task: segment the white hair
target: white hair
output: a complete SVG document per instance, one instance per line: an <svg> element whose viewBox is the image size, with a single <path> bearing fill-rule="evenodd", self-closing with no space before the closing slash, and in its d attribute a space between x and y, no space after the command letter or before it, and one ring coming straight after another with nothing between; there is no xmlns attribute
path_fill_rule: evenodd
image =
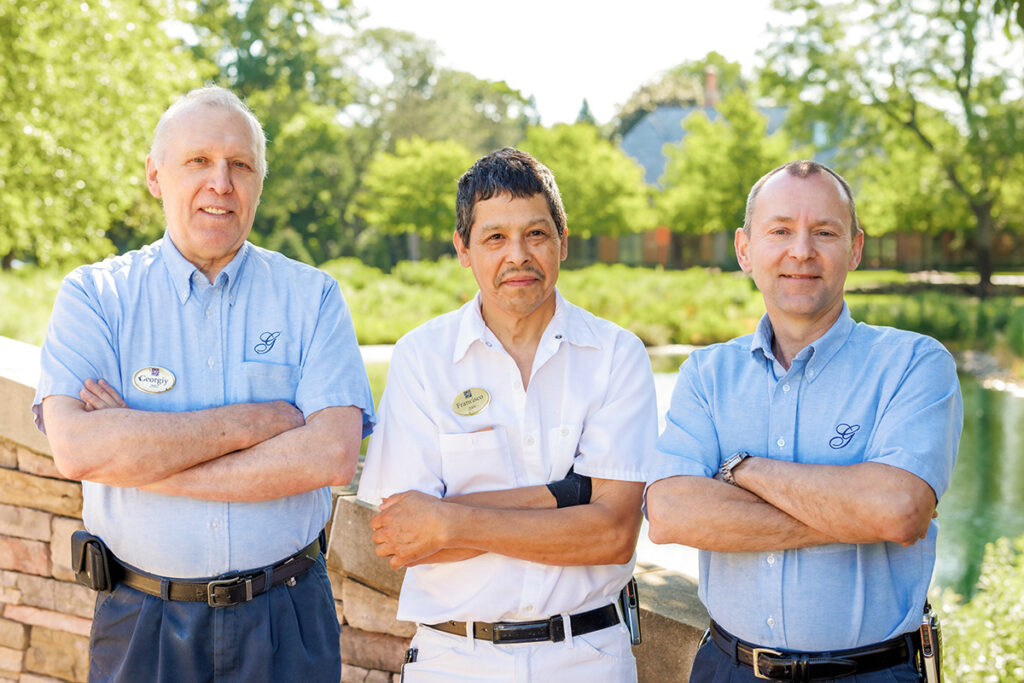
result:
<svg viewBox="0 0 1024 683"><path fill-rule="evenodd" d="M267 176L266 149L266 137L259 121L248 106L230 90L217 86L207 86L192 90L174 103L163 113L155 128L151 147L150 155L158 164L162 164L167 144L167 131L171 123L181 111L190 106L199 104L212 107L218 107L236 111L242 114L249 123L255 144L257 170L263 178Z"/></svg>

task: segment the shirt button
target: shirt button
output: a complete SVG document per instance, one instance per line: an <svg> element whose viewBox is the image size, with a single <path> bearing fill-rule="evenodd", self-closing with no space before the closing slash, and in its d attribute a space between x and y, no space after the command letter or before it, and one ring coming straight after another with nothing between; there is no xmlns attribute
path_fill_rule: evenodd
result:
<svg viewBox="0 0 1024 683"><path fill-rule="evenodd" d="M491 346L492 348L492 343L488 341L484 343L486 344L485 345L490 348Z"/></svg>
<svg viewBox="0 0 1024 683"><path fill-rule="evenodd" d="M208 366L208 367L213 368L215 364L214 358L210 357L207 362Z"/></svg>
<svg viewBox="0 0 1024 683"><path fill-rule="evenodd" d="M529 605L524 608L524 611L528 613L532 613L534 610L533 606L529 606Z"/></svg>
<svg viewBox="0 0 1024 683"><path fill-rule="evenodd" d="M780 448L785 446L785 441L783 438L779 438L777 442L777 444Z"/></svg>
<svg viewBox="0 0 1024 683"><path fill-rule="evenodd" d="M766 621L767 625L770 627L774 627L775 623L775 621L773 617L769 617Z"/></svg>
<svg viewBox="0 0 1024 683"><path fill-rule="evenodd" d="M534 437L530 436L528 436L525 441L526 445L531 447L534 445L535 441Z"/></svg>
<svg viewBox="0 0 1024 683"><path fill-rule="evenodd" d="M560 431L561 436L566 437L564 436L568 436L569 432L568 428L563 427Z"/></svg>
<svg viewBox="0 0 1024 683"><path fill-rule="evenodd" d="M814 370L808 370L807 373L808 377L813 377L815 373Z"/></svg>
<svg viewBox="0 0 1024 683"><path fill-rule="evenodd" d="M774 554L769 554L766 560L767 564L770 566L774 566L774 565L776 561Z"/></svg>
<svg viewBox="0 0 1024 683"><path fill-rule="evenodd" d="M563 338L563 335L559 334L556 334L555 337L555 339L560 340Z"/></svg>
<svg viewBox="0 0 1024 683"><path fill-rule="evenodd" d="M212 314L211 310L209 309L207 309L205 314L207 318L210 318Z"/></svg>
<svg viewBox="0 0 1024 683"><path fill-rule="evenodd" d="M789 384L785 384L782 388L784 392L789 392L790 390L790 386Z"/></svg>
<svg viewBox="0 0 1024 683"><path fill-rule="evenodd" d="M215 529L217 529L219 526L219 522L215 520L211 522L211 527Z"/></svg>

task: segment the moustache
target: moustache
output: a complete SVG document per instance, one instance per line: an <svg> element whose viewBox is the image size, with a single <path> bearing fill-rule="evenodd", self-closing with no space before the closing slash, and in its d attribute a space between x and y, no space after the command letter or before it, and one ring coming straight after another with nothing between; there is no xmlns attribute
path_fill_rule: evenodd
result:
<svg viewBox="0 0 1024 683"><path fill-rule="evenodd" d="M498 282L502 282L511 275L518 274L530 274L535 276L538 278L543 280L543 274L538 269L531 267L510 267L499 273Z"/></svg>

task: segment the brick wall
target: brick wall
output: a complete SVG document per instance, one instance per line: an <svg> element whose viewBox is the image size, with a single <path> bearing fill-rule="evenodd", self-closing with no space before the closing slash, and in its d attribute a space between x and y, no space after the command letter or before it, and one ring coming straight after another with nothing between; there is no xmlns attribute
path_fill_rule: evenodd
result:
<svg viewBox="0 0 1024 683"><path fill-rule="evenodd" d="M64 479L55 469L46 440L34 427L29 409L38 375L38 348L0 337L0 683L43 683L87 681L88 639L95 593L75 583L70 566L70 535L81 527L81 484ZM367 521L374 511L355 500L351 488L337 490L328 535L327 561L340 623L344 683L398 683L401 663L416 626L394 619L403 573L394 571L375 555ZM636 573L640 586L643 644L635 649L641 682L686 682L696 643L708 620L691 579L641 562Z"/></svg>

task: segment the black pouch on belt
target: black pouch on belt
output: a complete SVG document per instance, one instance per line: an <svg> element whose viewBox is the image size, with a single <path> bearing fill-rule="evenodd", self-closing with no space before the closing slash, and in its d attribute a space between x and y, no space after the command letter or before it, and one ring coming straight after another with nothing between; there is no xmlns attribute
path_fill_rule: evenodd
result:
<svg viewBox="0 0 1024 683"><path fill-rule="evenodd" d="M97 591L104 591L112 589L111 574L111 560L109 551L100 538L82 530L73 532L71 547L72 561L71 565L77 581L83 585Z"/></svg>

